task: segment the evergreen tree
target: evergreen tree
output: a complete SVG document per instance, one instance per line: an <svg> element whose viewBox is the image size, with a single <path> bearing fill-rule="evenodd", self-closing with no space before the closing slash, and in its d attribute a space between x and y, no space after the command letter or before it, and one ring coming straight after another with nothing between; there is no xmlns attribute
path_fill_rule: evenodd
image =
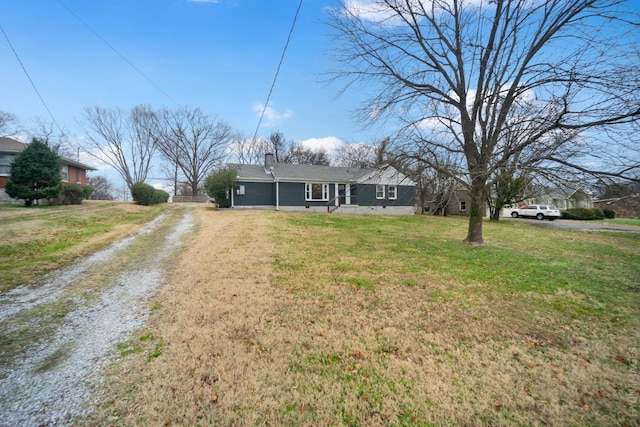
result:
<svg viewBox="0 0 640 427"><path fill-rule="evenodd" d="M34 138L30 144L14 158L11 164L10 177L6 184L5 191L10 197L24 200L25 206L30 207L36 199L53 199L58 197L61 190L60 164L58 155L51 150L44 142Z"/></svg>

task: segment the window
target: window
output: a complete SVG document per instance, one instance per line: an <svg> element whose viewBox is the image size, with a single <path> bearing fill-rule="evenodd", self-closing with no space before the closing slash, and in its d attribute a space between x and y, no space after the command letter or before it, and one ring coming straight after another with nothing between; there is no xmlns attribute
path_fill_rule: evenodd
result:
<svg viewBox="0 0 640 427"><path fill-rule="evenodd" d="M466 212L466 201L460 201L459 204L459 211L462 212Z"/></svg>
<svg viewBox="0 0 640 427"><path fill-rule="evenodd" d="M68 182L69 180L69 169L68 165L62 165L61 169L62 179L63 182Z"/></svg>
<svg viewBox="0 0 640 427"><path fill-rule="evenodd" d="M0 155L0 175L9 175L10 173L10 167L12 159L12 155Z"/></svg>
<svg viewBox="0 0 640 427"><path fill-rule="evenodd" d="M384 199L385 197L385 186L383 185L376 185L376 199Z"/></svg>
<svg viewBox="0 0 640 427"><path fill-rule="evenodd" d="M389 185L388 188L388 199L392 200L396 200L397 198L397 186L393 185Z"/></svg>
<svg viewBox="0 0 640 427"><path fill-rule="evenodd" d="M305 184L306 196L306 201L329 201L329 184L324 184L308 183Z"/></svg>
<svg viewBox="0 0 640 427"><path fill-rule="evenodd" d="M239 185L239 186L236 191L237 195L245 195L245 185Z"/></svg>

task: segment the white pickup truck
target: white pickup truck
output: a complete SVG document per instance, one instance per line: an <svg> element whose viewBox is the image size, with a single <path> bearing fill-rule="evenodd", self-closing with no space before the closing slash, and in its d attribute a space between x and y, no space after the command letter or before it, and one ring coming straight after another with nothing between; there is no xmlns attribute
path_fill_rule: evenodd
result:
<svg viewBox="0 0 640 427"><path fill-rule="evenodd" d="M511 214L512 218L517 218L521 217L528 218L535 218L539 220L547 219L552 221L561 216L560 212L555 205L528 205L521 208L515 209Z"/></svg>

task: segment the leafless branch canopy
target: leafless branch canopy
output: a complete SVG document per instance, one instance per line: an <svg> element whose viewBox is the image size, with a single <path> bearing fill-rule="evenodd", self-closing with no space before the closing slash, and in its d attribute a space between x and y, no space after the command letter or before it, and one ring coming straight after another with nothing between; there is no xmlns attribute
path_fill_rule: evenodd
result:
<svg viewBox="0 0 640 427"><path fill-rule="evenodd" d="M560 153L565 163L577 163L581 158L563 157L574 152L585 153L589 132L625 128L640 119L640 34L637 16L626 10L624 0L502 0L488 1L454 0L374 0L370 2L343 2L342 6L333 10L331 24L336 32L339 49L337 56L342 67L333 77L348 86L366 83L372 96L358 114L362 121L389 120L399 128L394 150L412 158L417 158L433 167L451 163L436 160L442 156L464 167L475 205L471 207L472 219L485 200L486 183L494 172L522 154L553 162Z"/></svg>
<svg viewBox="0 0 640 427"><path fill-rule="evenodd" d="M96 106L94 107L86 107L84 111L84 120L87 130L88 145L90 149L89 153L113 167L123 179L129 188L135 183L145 181L149 172L156 147L152 125L155 114L150 108L143 106L134 107L127 115L120 108L110 109Z"/></svg>
<svg viewBox="0 0 640 427"><path fill-rule="evenodd" d="M175 110L164 109L158 113L157 129L155 133L159 150L168 161L179 168L191 190L192 195L197 195L201 189L205 179L212 170L221 163L225 156L227 147L233 136L231 127L223 121L215 117L206 116L199 108L192 109L183 108Z"/></svg>

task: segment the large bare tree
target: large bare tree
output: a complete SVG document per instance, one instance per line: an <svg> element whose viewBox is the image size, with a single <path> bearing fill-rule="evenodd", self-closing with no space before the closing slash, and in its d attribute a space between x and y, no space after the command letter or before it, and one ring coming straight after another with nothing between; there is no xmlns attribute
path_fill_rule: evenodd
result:
<svg viewBox="0 0 640 427"><path fill-rule="evenodd" d="M469 226L465 242L475 245L483 245L482 220L485 209L487 184L492 174L524 150L563 153L562 147L575 146L572 152L594 132L610 130L638 119L640 112L640 34L637 16L626 10L624 0L347 0L333 10L331 23L338 35L340 70L334 75L348 86L363 82L372 95L360 113L364 122L386 119L399 127L394 151L437 168L439 158L454 158L454 170L461 166L466 174L460 181L467 184L471 196ZM506 128L518 122L531 124L532 132L522 139L504 145ZM541 156L552 162L581 166L577 159L550 155ZM523 114L521 110L528 105L536 105L535 116ZM557 138L566 132L581 133L583 137Z"/></svg>
<svg viewBox="0 0 640 427"><path fill-rule="evenodd" d="M226 155L227 147L234 135L230 126L219 118L205 115L199 108L191 109L185 107L175 110L164 109L158 113L158 125L157 138L158 147L167 161L178 167L191 190L192 195L197 195L201 189L205 179L222 161Z"/></svg>
<svg viewBox="0 0 640 427"><path fill-rule="evenodd" d="M84 111L84 119L87 129L87 137L89 153L113 167L119 174L130 189L133 184L146 181L156 149L154 130L155 114L150 108L143 106L134 107L127 115L120 108L110 109L96 106L94 107L86 107Z"/></svg>

